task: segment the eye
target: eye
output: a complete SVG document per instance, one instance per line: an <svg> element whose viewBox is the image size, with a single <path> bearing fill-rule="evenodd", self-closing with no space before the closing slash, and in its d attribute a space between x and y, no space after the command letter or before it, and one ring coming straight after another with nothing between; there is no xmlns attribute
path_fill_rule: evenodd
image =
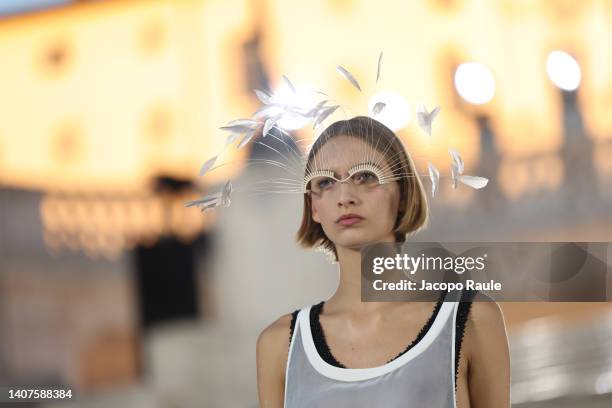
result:
<svg viewBox="0 0 612 408"><path fill-rule="evenodd" d="M353 175L353 179L356 183L361 184L363 184L378 183L378 179L377 175L370 171L359 171Z"/></svg>
<svg viewBox="0 0 612 408"><path fill-rule="evenodd" d="M319 193L322 189L326 189L332 186L335 180L334 178L334 174L331 170L319 169L306 174L305 177L303 186L304 190L308 190L308 185L315 192L319 191Z"/></svg>
<svg viewBox="0 0 612 408"><path fill-rule="evenodd" d="M333 180L327 177L323 177L315 181L315 185L320 189L324 189L332 184Z"/></svg>
<svg viewBox="0 0 612 408"><path fill-rule="evenodd" d="M378 184L382 184L384 179L384 173L382 169L377 164L370 162L366 162L355 165L352 169L352 181L356 184L360 184L369 186L373 186Z"/></svg>

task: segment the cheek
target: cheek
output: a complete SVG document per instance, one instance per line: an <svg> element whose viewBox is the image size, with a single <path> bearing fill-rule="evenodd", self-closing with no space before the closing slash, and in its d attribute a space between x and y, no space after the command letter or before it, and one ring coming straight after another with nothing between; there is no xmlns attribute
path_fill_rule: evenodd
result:
<svg viewBox="0 0 612 408"><path fill-rule="evenodd" d="M398 189L389 189L391 190L386 190L377 195L372 202L372 207L375 212L380 215L381 225L385 230L393 228L397 218L399 210L399 193Z"/></svg>
<svg viewBox="0 0 612 408"><path fill-rule="evenodd" d="M316 222L323 223L327 223L327 217L329 217L330 212L325 206L325 202L314 198L312 200L313 218Z"/></svg>
<svg viewBox="0 0 612 408"><path fill-rule="evenodd" d="M382 189L375 194L372 198L372 205L382 210L383 209L394 215L398 212L399 206L399 192L397 188L391 189Z"/></svg>

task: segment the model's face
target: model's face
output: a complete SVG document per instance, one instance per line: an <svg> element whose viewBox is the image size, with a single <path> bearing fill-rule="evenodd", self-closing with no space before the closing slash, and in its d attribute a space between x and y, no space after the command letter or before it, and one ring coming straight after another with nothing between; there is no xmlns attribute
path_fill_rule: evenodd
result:
<svg viewBox="0 0 612 408"><path fill-rule="evenodd" d="M313 220L321 225L328 238L338 247L359 249L365 244L377 242L394 242L393 227L397 217L400 195L398 182L393 181L380 183L375 174L390 174L391 169L382 154L361 140L346 136L337 136L324 145L316 154L313 161L318 169L331 170L335 178L317 177L310 181ZM362 218L339 220L340 217L347 214L354 214ZM380 169L379 173L374 172L371 163L375 163L375 167ZM355 167L364 163L370 163L365 166Z"/></svg>

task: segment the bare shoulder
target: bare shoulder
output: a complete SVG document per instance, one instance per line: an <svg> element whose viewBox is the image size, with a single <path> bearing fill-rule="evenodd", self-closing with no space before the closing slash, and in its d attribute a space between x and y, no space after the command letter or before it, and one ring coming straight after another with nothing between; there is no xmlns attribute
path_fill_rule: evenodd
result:
<svg viewBox="0 0 612 408"><path fill-rule="evenodd" d="M262 330L257 339L256 352L257 364L259 368L270 370L284 377L284 369L287 361L289 344L290 330L292 315L289 313L281 316Z"/></svg>
<svg viewBox="0 0 612 408"><path fill-rule="evenodd" d="M476 407L510 407L510 360L508 340L502 311L498 303L490 299L479 302L476 298L472 305L466 328L466 332L468 352L468 383L471 406Z"/></svg>
<svg viewBox="0 0 612 408"><path fill-rule="evenodd" d="M478 361L483 361L483 357L492 356L503 357L507 357L509 352L508 347L508 337L503 313L499 304L490 298L485 299L478 296L474 300L471 306L469 315L465 329L465 335L464 339L467 359L470 365L478 364Z"/></svg>
<svg viewBox="0 0 612 408"><path fill-rule="evenodd" d="M262 331L259 335L257 341L257 346L258 350L281 350L288 349L289 345L290 328L292 317L291 313L288 313L281 316L266 327Z"/></svg>
<svg viewBox="0 0 612 408"><path fill-rule="evenodd" d="M285 371L288 355L290 329L292 314L285 314L280 317L263 329L258 337L256 347L256 357L258 392L260 407L279 407L283 405L285 375Z"/></svg>
<svg viewBox="0 0 612 408"><path fill-rule="evenodd" d="M287 364L287 358L289 354L289 337L291 325L291 314L285 314L280 317L271 323L261 332L257 338L257 347L256 351L257 365L257 388L259 399L259 403L261 407L282 407L285 390L285 368Z"/></svg>
<svg viewBox="0 0 612 408"><path fill-rule="evenodd" d="M473 301L471 308L471 322L476 325L490 328L494 326L504 326L504 320L502 311L498 303L492 300L487 301Z"/></svg>
<svg viewBox="0 0 612 408"><path fill-rule="evenodd" d="M478 294L472 303L465 331L465 340L469 360L473 360L473 353L478 350L478 354L489 350L498 352L507 348L507 336L503 313L498 303L489 298L488 299L480 298Z"/></svg>

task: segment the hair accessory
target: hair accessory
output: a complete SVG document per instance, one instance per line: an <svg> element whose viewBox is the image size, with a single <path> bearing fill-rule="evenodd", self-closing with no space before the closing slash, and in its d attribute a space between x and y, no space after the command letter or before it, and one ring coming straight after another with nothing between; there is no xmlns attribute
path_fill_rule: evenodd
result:
<svg viewBox="0 0 612 408"><path fill-rule="evenodd" d="M294 139L288 132L305 127L307 123L312 123L312 127L319 135L323 124L334 114L341 111L347 116L343 105L335 102L324 92L310 90L306 91L294 85L287 76L282 75L281 87L274 93L259 89L254 90L255 95L262 104L250 117L231 121L219 129L228 133L222 152L206 160L200 169L198 176L202 177L228 163L216 164L225 149L240 139L235 149L240 149L250 143L260 144L277 156L278 160L260 158L246 159L246 166L270 165L284 170L288 176L259 181L247 186L239 186L236 191L258 194L277 193L309 194L308 184L316 177L328 177L330 182L343 182L358 172L368 172L376 176L380 184L412 176L404 173L393 163L384 166L380 158L375 161L375 148L385 150L374 138L370 142L374 147L351 153L354 157L345 156L344 159L355 159L348 177L343 180L336 177L333 171L325 165L325 159L319 158L307 166L307 160L315 138ZM452 148L448 150L452 158L451 173L452 188L457 189L459 182L477 190L484 187L489 183L487 178L463 174L464 164L458 151ZM228 180L222 190L185 203L186 207L196 206L203 212L212 210L221 206L229 207L233 190L232 182ZM430 111L420 103L416 110L417 123L424 133L431 139L432 123L441 110L438 105ZM431 195L434 197L439 185L440 172L432 163L428 163L428 175L431 182ZM338 65L337 72L357 90L363 92L361 87L355 76L342 66ZM374 120L382 120L382 115L388 107L388 102L378 101L371 109L369 116ZM381 72L382 51L378 58L375 83L378 84ZM323 100L317 101L318 95L325 96Z"/></svg>

